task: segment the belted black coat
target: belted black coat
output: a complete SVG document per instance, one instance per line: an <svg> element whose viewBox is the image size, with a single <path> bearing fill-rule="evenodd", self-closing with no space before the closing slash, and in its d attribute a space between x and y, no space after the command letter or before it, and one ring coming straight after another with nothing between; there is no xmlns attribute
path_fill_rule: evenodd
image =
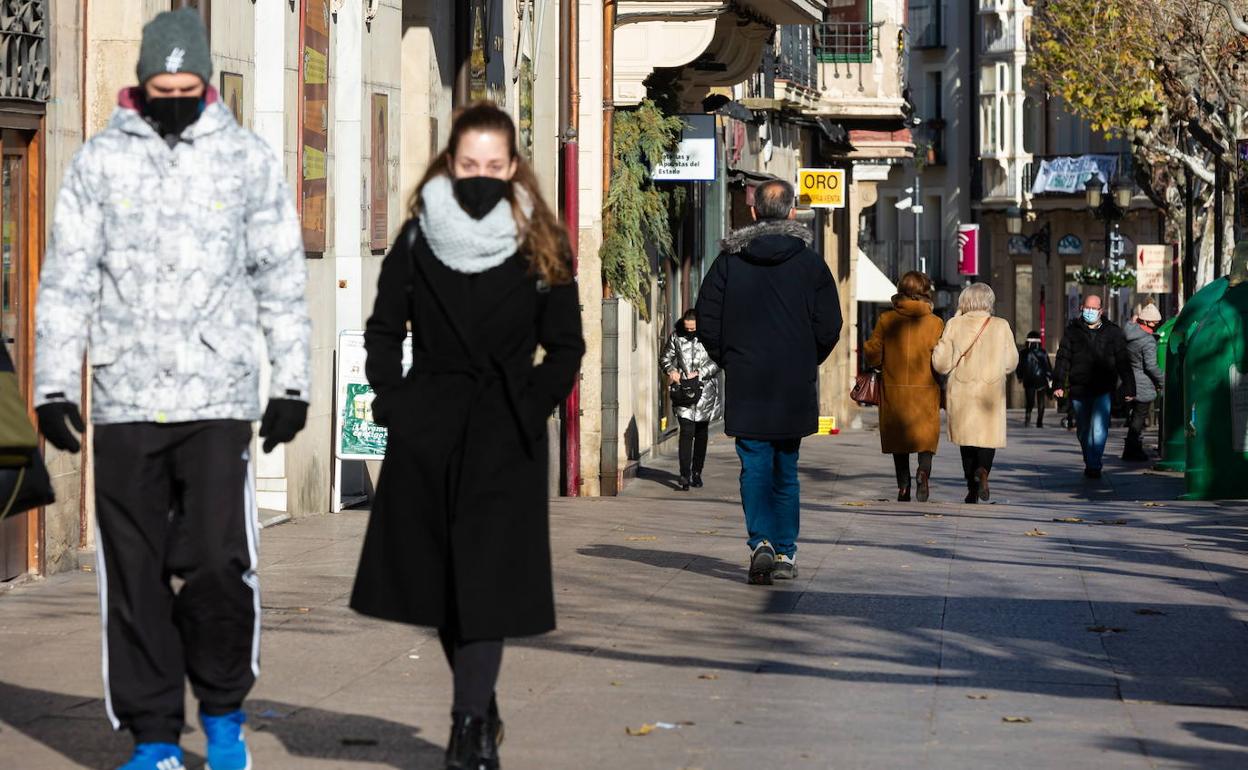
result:
<svg viewBox="0 0 1248 770"><path fill-rule="evenodd" d="M350 605L365 615L416 625L456 628L465 640L533 635L554 629L555 621L549 539L546 419L572 388L584 350L576 283L548 286L532 273L523 252L476 276L453 271L435 257L416 223L410 221L382 265L377 300L365 331L366 374L377 395L373 405L375 419L389 428L388 441ZM414 361L406 377L401 375L402 344L411 323ZM534 364L538 344L546 351L540 364Z"/></svg>

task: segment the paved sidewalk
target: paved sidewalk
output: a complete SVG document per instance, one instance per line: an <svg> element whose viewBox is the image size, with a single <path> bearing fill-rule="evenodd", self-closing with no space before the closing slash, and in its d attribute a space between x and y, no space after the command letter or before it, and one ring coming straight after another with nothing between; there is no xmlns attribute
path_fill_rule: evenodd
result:
<svg viewBox="0 0 1248 770"><path fill-rule="evenodd" d="M552 524L561 630L544 638L514 641L508 649L499 693L509 731L502 755L508 770L824 768L1248 768L1248 512L1243 503L1178 503L1181 481L1109 461L1105 480L1084 483L1073 435L1057 428L1025 431L1011 418L1012 447L999 454L991 505L963 506L956 450L942 444L931 504L895 503L891 464L871 431L810 439L802 446L803 522L798 582L769 588L748 586L732 443L713 437L704 490L674 492L671 460L655 462L619 499L555 501ZM437 640L428 632L361 619L345 608L366 514L350 512L287 523L263 532L264 674L249 706L257 768L438 768L448 726L449 680ZM20 586L0 595L0 769L111 768L128 751L128 738L109 731L100 698L98 621L93 576L84 572ZM201 767L202 735L189 728L184 743ZM673 724L636 738L625 732L657 721ZM1121 451L1122 434L1115 430L1110 451Z"/></svg>

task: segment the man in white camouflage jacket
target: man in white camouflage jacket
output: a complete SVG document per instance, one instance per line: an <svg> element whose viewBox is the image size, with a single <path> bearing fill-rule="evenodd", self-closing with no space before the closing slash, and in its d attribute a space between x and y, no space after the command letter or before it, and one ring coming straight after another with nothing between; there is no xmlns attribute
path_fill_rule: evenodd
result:
<svg viewBox="0 0 1248 770"><path fill-rule="evenodd" d="M56 207L52 237L42 272L37 309L36 404L41 432L59 450L77 452L83 424L77 398L85 346L90 343L97 513L98 576L104 627L103 665L108 715L115 728L129 728L137 745L124 770L183 770L179 737L184 725L184 680L189 677L199 708L211 770L244 770L251 762L242 734L242 703L258 675L260 608L257 574L257 515L250 470L251 422L260 418L258 336L263 333L273 374L260 430L266 452L294 438L304 425L309 394L309 324L304 293L306 277L300 227L279 160L259 137L239 126L209 84L212 68L206 33L195 10L162 13L144 28L138 71L140 87L124 90L108 127L79 150L66 174ZM173 575L184 581L176 593L170 585Z"/></svg>

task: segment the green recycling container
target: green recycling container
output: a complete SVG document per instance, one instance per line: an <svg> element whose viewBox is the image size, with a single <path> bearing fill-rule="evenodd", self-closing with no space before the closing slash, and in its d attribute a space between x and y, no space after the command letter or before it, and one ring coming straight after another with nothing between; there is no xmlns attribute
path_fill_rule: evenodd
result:
<svg viewBox="0 0 1248 770"><path fill-rule="evenodd" d="M1228 282L1226 278L1221 278L1206 285L1191 297L1174 321L1164 345L1164 355L1165 393L1163 406L1161 448L1162 460L1155 466L1161 470L1183 471L1186 463L1187 452L1185 428L1189 417L1191 402L1184 388L1184 356L1188 332L1196 325L1227 290Z"/></svg>
<svg viewBox="0 0 1248 770"><path fill-rule="evenodd" d="M1248 498L1248 282L1225 289L1220 299L1209 308L1200 321L1188 330L1183 369L1184 396L1189 414L1185 427L1187 435L1187 452L1185 472L1186 492L1182 499L1199 500Z"/></svg>

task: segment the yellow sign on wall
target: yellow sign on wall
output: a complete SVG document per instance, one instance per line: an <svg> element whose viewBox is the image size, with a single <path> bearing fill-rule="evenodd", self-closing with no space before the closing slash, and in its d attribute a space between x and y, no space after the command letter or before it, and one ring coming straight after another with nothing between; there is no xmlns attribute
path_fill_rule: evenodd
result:
<svg viewBox="0 0 1248 770"><path fill-rule="evenodd" d="M799 174L798 202L801 207L822 208L843 208L845 204L845 169L800 169Z"/></svg>

